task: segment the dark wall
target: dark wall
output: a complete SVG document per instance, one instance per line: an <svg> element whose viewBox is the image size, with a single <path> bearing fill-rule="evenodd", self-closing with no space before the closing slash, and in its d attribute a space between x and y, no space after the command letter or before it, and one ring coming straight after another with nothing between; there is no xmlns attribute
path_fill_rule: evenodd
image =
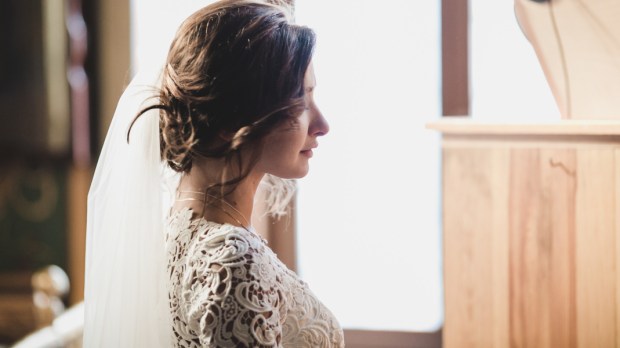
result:
<svg viewBox="0 0 620 348"><path fill-rule="evenodd" d="M0 165L0 273L5 272L32 271L44 266L55 264L67 270L67 188L68 166L51 162L34 161L29 163L25 162L13 162Z"/></svg>
<svg viewBox="0 0 620 348"><path fill-rule="evenodd" d="M47 120L45 80L43 56L42 11L40 1L4 0L0 2L0 135L0 153L21 153L44 152L47 141ZM66 88L66 84L58 88Z"/></svg>
<svg viewBox="0 0 620 348"><path fill-rule="evenodd" d="M67 148L59 150L51 150L48 145L49 121L47 98L46 64L44 54L44 30L42 0L0 0L0 273L30 271L49 264L55 264L67 270L68 218L71 214L67 198L72 183L68 181L73 164L71 156L71 130L67 129ZM98 144L96 123L97 97L96 71L97 63L96 41L97 0L83 0L82 10L88 31L88 53L84 64L89 80L89 106L91 153L98 152ZM52 88L64 89L69 93L69 85L67 79L52 82ZM65 45L68 66L70 48L67 42L58 44ZM54 24L66 31L66 22ZM71 119L70 106L65 117ZM62 0L66 7L70 4L70 0ZM72 123L67 122L68 129Z"/></svg>

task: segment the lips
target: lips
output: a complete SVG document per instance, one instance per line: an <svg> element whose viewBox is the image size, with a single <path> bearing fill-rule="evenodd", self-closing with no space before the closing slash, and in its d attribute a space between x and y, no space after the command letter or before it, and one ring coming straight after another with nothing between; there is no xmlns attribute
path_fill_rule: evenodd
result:
<svg viewBox="0 0 620 348"><path fill-rule="evenodd" d="M301 151L300 152L301 154L306 156L310 158L311 157L313 156L313 151L311 150L319 146L317 145L319 144L314 144L308 148Z"/></svg>
<svg viewBox="0 0 620 348"><path fill-rule="evenodd" d="M313 152L312 149L307 149L309 150L303 150L300 152L301 154L310 158L313 156Z"/></svg>

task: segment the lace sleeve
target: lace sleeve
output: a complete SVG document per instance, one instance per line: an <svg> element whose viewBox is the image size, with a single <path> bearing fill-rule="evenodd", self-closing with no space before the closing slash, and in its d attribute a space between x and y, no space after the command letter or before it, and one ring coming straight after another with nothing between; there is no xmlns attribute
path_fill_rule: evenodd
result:
<svg viewBox="0 0 620 348"><path fill-rule="evenodd" d="M282 337L282 327L285 315L283 304L285 298L279 277L261 239L247 231L229 225L221 228L193 236L188 240L185 256L178 260L186 259L181 264L177 263L176 268L180 270L177 284L171 297L178 295L176 299L172 298L175 333L179 342L182 337L192 338L186 346L192 347L198 344L203 347L281 347ZM171 275L174 283L174 269Z"/></svg>

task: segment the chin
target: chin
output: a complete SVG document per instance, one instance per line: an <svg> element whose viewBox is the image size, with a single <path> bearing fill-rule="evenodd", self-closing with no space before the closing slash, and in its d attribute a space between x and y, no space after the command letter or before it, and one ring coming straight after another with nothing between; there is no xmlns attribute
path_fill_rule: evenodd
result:
<svg viewBox="0 0 620 348"><path fill-rule="evenodd" d="M278 176L284 179L300 179L306 176L308 172L309 171L306 171L302 173L290 174L292 175Z"/></svg>
<svg viewBox="0 0 620 348"><path fill-rule="evenodd" d="M304 177L308 174L310 168L306 165L305 167L292 169L279 171L270 173L270 174L274 175L283 179L300 179Z"/></svg>

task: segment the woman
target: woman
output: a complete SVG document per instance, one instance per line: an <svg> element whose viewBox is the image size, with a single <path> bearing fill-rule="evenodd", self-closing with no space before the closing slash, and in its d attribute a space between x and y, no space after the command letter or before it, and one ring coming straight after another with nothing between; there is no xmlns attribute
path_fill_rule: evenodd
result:
<svg viewBox="0 0 620 348"><path fill-rule="evenodd" d="M85 346L122 347L344 347L342 332L335 318L315 297L304 282L282 264L250 224L256 190L266 174L288 179L304 177L318 137L328 133L328 125L313 100L314 76L311 60L315 35L310 29L292 24L284 8L257 1L229 0L214 3L193 14L181 26L172 44L155 92L157 96L148 106L140 103L154 92L140 76L134 80L120 102L97 168L89 196L89 219L88 223ZM172 202L166 200L162 183L175 189ZM156 218L164 208L169 213L166 224ZM130 124L126 143L118 136ZM140 111L132 121L125 116L131 110ZM159 155L169 167L162 173Z"/></svg>

